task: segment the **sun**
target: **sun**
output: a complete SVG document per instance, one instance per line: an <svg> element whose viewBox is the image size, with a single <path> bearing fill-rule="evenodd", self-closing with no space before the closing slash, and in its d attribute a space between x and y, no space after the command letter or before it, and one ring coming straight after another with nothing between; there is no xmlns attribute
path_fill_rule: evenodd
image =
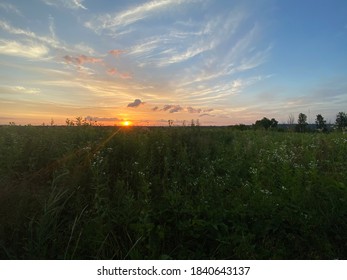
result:
<svg viewBox="0 0 347 280"><path fill-rule="evenodd" d="M129 121L124 121L123 120L122 125L127 127L132 125L133 124Z"/></svg>

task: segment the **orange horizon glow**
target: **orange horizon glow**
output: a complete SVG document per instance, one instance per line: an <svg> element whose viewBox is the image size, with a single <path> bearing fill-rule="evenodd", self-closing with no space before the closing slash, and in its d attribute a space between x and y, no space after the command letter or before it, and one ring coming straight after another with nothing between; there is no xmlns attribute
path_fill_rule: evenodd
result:
<svg viewBox="0 0 347 280"><path fill-rule="evenodd" d="M123 121L122 123L122 127L123 126L127 127L132 125L133 124L129 121Z"/></svg>

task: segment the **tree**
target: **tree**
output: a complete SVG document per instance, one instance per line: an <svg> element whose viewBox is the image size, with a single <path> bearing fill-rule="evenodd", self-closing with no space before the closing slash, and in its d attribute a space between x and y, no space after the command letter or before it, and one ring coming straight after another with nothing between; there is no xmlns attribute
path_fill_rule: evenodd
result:
<svg viewBox="0 0 347 280"><path fill-rule="evenodd" d="M298 117L298 124L296 126L296 130L299 132L305 132L306 130L307 124L308 126L307 120L307 116L305 114L301 113L300 113Z"/></svg>
<svg viewBox="0 0 347 280"><path fill-rule="evenodd" d="M293 114L290 114L288 117L288 121L287 122L290 126L294 124L295 120L295 118Z"/></svg>
<svg viewBox="0 0 347 280"><path fill-rule="evenodd" d="M347 128L347 114L344 112L339 112L336 117L336 120L335 125L339 130L343 130L346 126Z"/></svg>
<svg viewBox="0 0 347 280"><path fill-rule="evenodd" d="M273 128L276 128L278 124L278 121L276 119L272 118L271 121L271 126L269 127Z"/></svg>
<svg viewBox="0 0 347 280"><path fill-rule="evenodd" d="M66 121L65 121L67 126L74 126L74 122L68 118L67 117Z"/></svg>
<svg viewBox="0 0 347 280"><path fill-rule="evenodd" d="M328 131L327 130L327 128L326 121L324 119L324 117L320 114L319 113L316 117L316 122L315 120L317 130L324 132Z"/></svg>
<svg viewBox="0 0 347 280"><path fill-rule="evenodd" d="M259 120L256 121L255 126L256 127L260 127L265 129L266 130L270 128L276 128L278 123L278 121L276 121L273 117L271 120L265 117L263 119Z"/></svg>
<svg viewBox="0 0 347 280"><path fill-rule="evenodd" d="M82 120L83 120L81 116L77 116L79 117L76 117L76 121L75 122L76 126L82 126Z"/></svg>

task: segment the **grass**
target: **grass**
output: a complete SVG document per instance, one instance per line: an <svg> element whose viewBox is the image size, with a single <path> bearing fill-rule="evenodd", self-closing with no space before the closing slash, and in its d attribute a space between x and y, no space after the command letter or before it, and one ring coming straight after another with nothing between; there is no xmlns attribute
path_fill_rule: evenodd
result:
<svg viewBox="0 0 347 280"><path fill-rule="evenodd" d="M323 134L306 134L265 131L236 131L230 128L186 127L148 128L73 127L26 127L4 126L0 128L0 259L347 259L347 136L339 133Z"/></svg>

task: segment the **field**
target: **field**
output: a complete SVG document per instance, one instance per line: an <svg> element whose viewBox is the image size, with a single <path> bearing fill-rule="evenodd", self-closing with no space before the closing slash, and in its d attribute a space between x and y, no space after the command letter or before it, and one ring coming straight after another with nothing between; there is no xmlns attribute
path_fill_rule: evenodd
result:
<svg viewBox="0 0 347 280"><path fill-rule="evenodd" d="M226 127L205 127L127 128L82 126L78 127L32 127L2 126L0 130L0 259L347 259L347 136L340 133L323 134L249 130L239 131Z"/></svg>

